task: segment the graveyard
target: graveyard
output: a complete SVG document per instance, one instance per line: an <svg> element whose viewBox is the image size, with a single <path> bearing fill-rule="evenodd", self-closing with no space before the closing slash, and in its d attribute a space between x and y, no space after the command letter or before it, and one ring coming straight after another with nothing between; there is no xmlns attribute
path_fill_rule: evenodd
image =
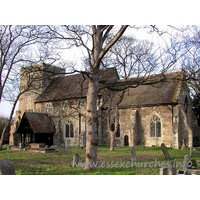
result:
<svg viewBox="0 0 200 200"><path fill-rule="evenodd" d="M194 163L196 167L200 167L200 152L194 149L184 148L186 149L178 149L166 148L163 152L163 147L151 147L137 146L133 148L126 146L116 146L114 151L110 151L108 146L98 146L97 152L97 169L89 171L84 171L85 153L85 147L75 147L71 146L69 149L61 148L55 148L55 151L51 152L30 151L27 149L8 149L5 146L0 153L0 160L7 159L12 160L14 166L16 175L159 175L162 170L162 174L166 168L170 168L169 163L174 162L176 163L176 171L183 171L184 165L184 159L186 155L188 155L188 159ZM78 158L78 163L73 163L77 161ZM76 154L76 161L74 158ZM167 155L165 150L167 149ZM190 176L191 172L188 173Z"/></svg>

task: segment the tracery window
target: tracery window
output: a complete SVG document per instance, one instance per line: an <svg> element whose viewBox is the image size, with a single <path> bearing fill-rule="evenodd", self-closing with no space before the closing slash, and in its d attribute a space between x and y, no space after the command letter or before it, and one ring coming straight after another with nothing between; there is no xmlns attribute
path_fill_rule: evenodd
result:
<svg viewBox="0 0 200 200"><path fill-rule="evenodd" d="M66 138L73 137L74 137L74 131L73 124L70 122L68 122L65 127L65 136Z"/></svg>
<svg viewBox="0 0 200 200"><path fill-rule="evenodd" d="M150 125L150 129L151 137L161 137L161 123L160 119L157 115L153 115L152 119L151 117Z"/></svg>

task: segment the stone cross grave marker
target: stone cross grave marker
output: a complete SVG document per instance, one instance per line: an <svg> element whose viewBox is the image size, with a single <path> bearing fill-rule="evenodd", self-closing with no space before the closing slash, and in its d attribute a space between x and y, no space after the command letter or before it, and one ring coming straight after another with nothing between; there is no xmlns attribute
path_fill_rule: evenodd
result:
<svg viewBox="0 0 200 200"><path fill-rule="evenodd" d="M171 161L169 167L169 175L176 175L176 162L175 161Z"/></svg>
<svg viewBox="0 0 200 200"><path fill-rule="evenodd" d="M73 160L72 167L74 167L78 166L80 159L80 155L78 153L74 155Z"/></svg>
<svg viewBox="0 0 200 200"><path fill-rule="evenodd" d="M131 160L132 162L136 162L137 160L136 153L135 152L135 148L133 147L130 148L131 154Z"/></svg>
<svg viewBox="0 0 200 200"><path fill-rule="evenodd" d="M167 159L171 160L171 157L169 153L167 148L163 142L161 145L161 148L165 157L165 159Z"/></svg>
<svg viewBox="0 0 200 200"><path fill-rule="evenodd" d="M0 160L0 175L15 175L15 169L13 163L13 161L8 159L2 159L4 160Z"/></svg>

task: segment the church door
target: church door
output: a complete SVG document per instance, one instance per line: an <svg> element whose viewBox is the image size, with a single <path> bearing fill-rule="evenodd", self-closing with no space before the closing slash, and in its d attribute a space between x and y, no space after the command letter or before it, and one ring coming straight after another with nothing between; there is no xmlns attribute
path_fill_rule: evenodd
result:
<svg viewBox="0 0 200 200"><path fill-rule="evenodd" d="M124 146L129 146L129 137L126 135L125 134L124 141Z"/></svg>

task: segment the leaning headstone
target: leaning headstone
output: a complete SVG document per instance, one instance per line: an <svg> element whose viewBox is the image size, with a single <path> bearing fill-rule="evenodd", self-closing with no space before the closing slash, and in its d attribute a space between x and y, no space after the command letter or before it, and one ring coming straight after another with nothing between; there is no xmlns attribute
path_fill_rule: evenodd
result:
<svg viewBox="0 0 200 200"><path fill-rule="evenodd" d="M136 153L135 152L135 148L133 147L130 148L131 154L131 160L132 162L136 162L137 160Z"/></svg>
<svg viewBox="0 0 200 200"><path fill-rule="evenodd" d="M161 145L161 148L165 157L165 159L169 159L170 161L171 157L172 156L170 156L167 148L163 142Z"/></svg>
<svg viewBox="0 0 200 200"><path fill-rule="evenodd" d="M74 155L73 160L72 166L74 167L78 166L80 159L80 155L78 153Z"/></svg>
<svg viewBox="0 0 200 200"><path fill-rule="evenodd" d="M189 157L189 155L185 155L183 165L183 169L184 171L188 169Z"/></svg>
<svg viewBox="0 0 200 200"><path fill-rule="evenodd" d="M171 161L169 167L169 175L176 175L176 162L175 161Z"/></svg>
<svg viewBox="0 0 200 200"><path fill-rule="evenodd" d="M66 149L69 149L70 147L70 142L69 138L66 142Z"/></svg>
<svg viewBox="0 0 200 200"><path fill-rule="evenodd" d="M15 175L15 169L13 163L13 161L8 159L2 159L4 160L0 160L0 175Z"/></svg>
<svg viewBox="0 0 200 200"><path fill-rule="evenodd" d="M162 167L164 168L160 168L160 175L167 175L168 173L168 168L166 167Z"/></svg>
<svg viewBox="0 0 200 200"><path fill-rule="evenodd" d="M182 140L182 145L181 150L186 150L188 148L185 146L185 142L183 138Z"/></svg>

